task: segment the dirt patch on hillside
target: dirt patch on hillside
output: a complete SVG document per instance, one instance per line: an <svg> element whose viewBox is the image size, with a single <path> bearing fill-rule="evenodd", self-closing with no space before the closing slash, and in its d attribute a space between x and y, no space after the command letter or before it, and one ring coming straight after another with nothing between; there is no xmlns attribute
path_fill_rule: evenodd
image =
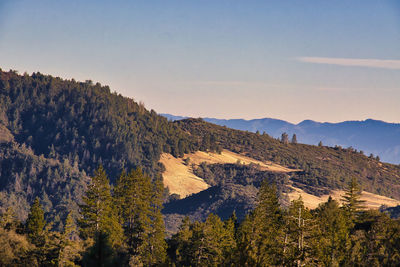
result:
<svg viewBox="0 0 400 267"><path fill-rule="evenodd" d="M320 197L309 194L302 190L302 189L291 186L294 191L288 194L290 201L298 199L300 195L301 196L305 206L311 209L317 208L319 204L327 201L330 196L341 203L342 196L346 193L342 190L336 190L332 191L330 195L324 195ZM398 200L379 195L364 191L362 191L361 200L364 200L366 202L364 204L366 208L373 209L378 209L381 205L385 205L389 207L400 205L400 201Z"/></svg>

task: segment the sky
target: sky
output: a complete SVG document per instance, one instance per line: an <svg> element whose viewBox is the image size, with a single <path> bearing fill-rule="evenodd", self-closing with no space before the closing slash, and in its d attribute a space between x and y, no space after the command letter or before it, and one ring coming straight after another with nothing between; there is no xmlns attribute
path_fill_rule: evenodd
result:
<svg viewBox="0 0 400 267"><path fill-rule="evenodd" d="M307 0L301 1L237 1L233 0L171 1L108 1L0 0L0 68L4 70L12 69L24 73L40 72L69 79L90 80L111 86L111 90L144 103L146 107L160 113L168 113L181 116L249 119L269 117L296 123L306 119L334 122L372 118L392 122L400 122L400 1L352 0L334 1Z"/></svg>

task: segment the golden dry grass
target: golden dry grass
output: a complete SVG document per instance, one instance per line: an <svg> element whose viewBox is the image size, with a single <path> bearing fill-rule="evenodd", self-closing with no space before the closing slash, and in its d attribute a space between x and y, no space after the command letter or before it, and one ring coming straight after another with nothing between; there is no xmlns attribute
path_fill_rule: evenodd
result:
<svg viewBox="0 0 400 267"><path fill-rule="evenodd" d="M239 161L243 164L249 164L251 163L259 165L259 169L280 172L286 172L297 171L279 165L268 162L266 163L235 153L224 149L221 154L210 152L206 152L198 151L194 153L186 154L183 159L180 158L174 158L171 154L163 153L161 156L160 162L164 165L166 170L163 174L164 185L169 188L170 193L180 194L181 198L191 194L197 193L208 188L209 186L204 180L194 174L191 167L192 164L198 165L204 162L210 164L221 163L236 163ZM183 160L189 158L190 158L189 164L185 165Z"/></svg>
<svg viewBox="0 0 400 267"><path fill-rule="evenodd" d="M237 163L239 160L241 164L248 164L252 163L258 165L260 169L265 170L279 172L288 172L299 171L294 169L290 169L274 163L268 162L262 162L224 149L220 154L212 152L208 152L198 151L194 153L185 154L184 158L174 158L171 154L163 153L159 162L163 163L166 169L163 174L164 185L169 188L170 192L178 194L183 198L191 194L197 193L210 187L204 180L194 174L192 170L191 164L198 165L204 162L211 164ZM294 200L301 196L304 202L305 206L312 209L317 207L321 203L326 202L329 196L336 200L341 201L344 191L340 190L333 190L330 195L317 196L307 193L301 189L291 186L293 190L288 196L290 200ZM365 201L366 208L378 209L381 205L392 206L400 205L400 201L368 192L363 191L361 199ZM189 164L185 164L183 160L190 158Z"/></svg>
<svg viewBox="0 0 400 267"><path fill-rule="evenodd" d="M183 198L190 194L197 193L210 187L204 181L204 180L194 175L190 167L191 166L186 166L181 158L174 158L171 154L163 153L161 156L160 162L164 165L166 170L162 174L163 176L164 186L168 187L171 194L172 193L179 194Z"/></svg>
<svg viewBox="0 0 400 267"><path fill-rule="evenodd" d="M317 208L319 204L327 201L330 196L334 199L341 202L342 196L345 194L343 190L336 190L332 191L330 195L326 195L320 197L312 195L306 192L301 189L292 186L291 188L295 190L287 195L291 201L297 199L301 196L305 206L311 209ZM378 209L381 205L385 205L390 207L400 205L400 201L398 200L379 195L364 191L362 191L361 200L364 200L366 202L364 204L366 208L374 209Z"/></svg>
<svg viewBox="0 0 400 267"><path fill-rule="evenodd" d="M189 154L185 154L185 158L190 158L190 163L198 165L203 162L211 164L220 163L220 164L227 163L238 163L240 160L240 163L248 165L248 164L252 163L260 166L260 169L265 170L276 172L289 172L298 171L298 170L286 168L286 167L270 162L264 162L236 153L227 150L223 150L220 154L212 152L208 152L198 151L194 153Z"/></svg>

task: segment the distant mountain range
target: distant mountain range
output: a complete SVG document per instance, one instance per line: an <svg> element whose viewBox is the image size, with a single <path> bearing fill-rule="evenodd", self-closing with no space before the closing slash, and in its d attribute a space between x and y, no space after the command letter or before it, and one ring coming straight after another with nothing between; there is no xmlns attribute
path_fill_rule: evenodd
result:
<svg viewBox="0 0 400 267"><path fill-rule="evenodd" d="M261 133L265 132L271 136L276 138L280 137L282 133L286 132L290 139L293 134L296 134L299 143L317 145L321 140L323 145L332 146L352 147L358 150L362 150L367 155L371 154L378 155L382 161L396 164L400 164L400 124L392 123L370 119L363 121L348 121L337 123L323 123L310 120L305 120L298 124L293 124L282 120L269 118L248 120L240 119L227 119L203 118L205 121L230 128L254 132L258 131ZM160 114L170 120L180 120L188 117L175 116L168 114Z"/></svg>

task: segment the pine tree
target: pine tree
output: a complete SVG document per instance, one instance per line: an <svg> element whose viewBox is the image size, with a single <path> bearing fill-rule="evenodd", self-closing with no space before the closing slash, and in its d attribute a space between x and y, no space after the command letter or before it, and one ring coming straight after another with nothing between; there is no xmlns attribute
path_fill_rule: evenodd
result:
<svg viewBox="0 0 400 267"><path fill-rule="evenodd" d="M171 261L178 266L186 266L190 265L190 256L189 258L190 250L190 239L192 238L193 232L191 228L191 224L189 218L190 217L185 217L182 221L178 231L169 241L169 250L168 254Z"/></svg>
<svg viewBox="0 0 400 267"><path fill-rule="evenodd" d="M170 242L170 253L173 264L180 266L228 266L235 263L234 260L233 255L236 245L234 237L234 224L232 220L224 222L216 215L210 213L205 222L197 222L191 223L187 217L184 220L177 234L173 236Z"/></svg>
<svg viewBox="0 0 400 267"><path fill-rule="evenodd" d="M156 181L153 186L151 182L150 177L144 174L140 168L127 173L123 172L118 181L115 190L115 195L122 221L128 253L135 264L153 265L164 261L166 253L166 244L164 238L164 225L161 213L162 205L162 185L160 181Z"/></svg>
<svg viewBox="0 0 400 267"><path fill-rule="evenodd" d="M340 266L344 264L347 252L350 246L349 231L349 226L344 211L339 206L338 202L329 197L328 201L322 204L315 210L315 216L316 222L318 222L314 240L313 241L313 246L314 252L318 261L319 265L330 266Z"/></svg>
<svg viewBox="0 0 400 267"><path fill-rule="evenodd" d="M26 230L29 238L33 244L37 245L43 241L43 231L46 223L44 217L44 212L39 200L38 196L34 201L30 209L30 212L26 221Z"/></svg>
<svg viewBox="0 0 400 267"><path fill-rule="evenodd" d="M83 266L89 266L87 267L95 266L104 267L111 266L115 266L114 262L115 262L114 252L112 248L108 234L100 231L95 233L95 237L94 238L95 242L94 244L83 257Z"/></svg>
<svg viewBox="0 0 400 267"><path fill-rule="evenodd" d="M280 207L276 187L274 186L270 186L265 179L259 191L258 200L258 204L253 213L247 217L240 228L238 240L240 264L243 265L253 266L254 265L258 266L279 265L283 264L284 240L284 220L283 213Z"/></svg>
<svg viewBox="0 0 400 267"><path fill-rule="evenodd" d="M285 131L283 134L282 132L281 138L281 142L284 144L288 144L289 142L289 138L287 133Z"/></svg>
<svg viewBox="0 0 400 267"><path fill-rule="evenodd" d="M77 226L73 218L71 212L67 216L63 232L61 234L60 250L59 257L59 266L78 266L74 263L80 260L80 256L81 248L80 243L77 237L78 231Z"/></svg>
<svg viewBox="0 0 400 267"><path fill-rule="evenodd" d="M355 178L352 178L348 185L345 189L345 194L342 199L343 203L343 207L347 213L351 222L355 222L359 213L363 208L363 203L366 201L360 200L361 194L361 190Z"/></svg>
<svg viewBox="0 0 400 267"><path fill-rule="evenodd" d="M291 142L293 144L297 144L298 143L296 134L293 134Z"/></svg>
<svg viewBox="0 0 400 267"><path fill-rule="evenodd" d="M157 179L154 183L151 197L150 202L150 218L151 224L149 228L147 243L148 250L145 263L151 266L152 265L159 264L165 262L166 254L165 230L165 226L161 212L162 208L162 197L164 188L161 180Z"/></svg>
<svg viewBox="0 0 400 267"><path fill-rule="evenodd" d="M82 199L84 204L80 205L82 218L79 221L81 235L84 239L93 238L100 232L106 233L102 237L106 236L113 247L117 247L121 245L122 235L122 228L119 222L118 215L113 204L113 200L111 195L109 181L105 172L102 166L100 166L92 179L85 196Z"/></svg>
<svg viewBox="0 0 400 267"><path fill-rule="evenodd" d="M310 254L310 240L312 237L312 233L314 226L314 221L310 212L307 208L304 207L304 203L300 197L298 200L293 200L290 205L287 212L286 219L286 226L284 254L285 256L285 265L298 266L309 265L311 259Z"/></svg>

